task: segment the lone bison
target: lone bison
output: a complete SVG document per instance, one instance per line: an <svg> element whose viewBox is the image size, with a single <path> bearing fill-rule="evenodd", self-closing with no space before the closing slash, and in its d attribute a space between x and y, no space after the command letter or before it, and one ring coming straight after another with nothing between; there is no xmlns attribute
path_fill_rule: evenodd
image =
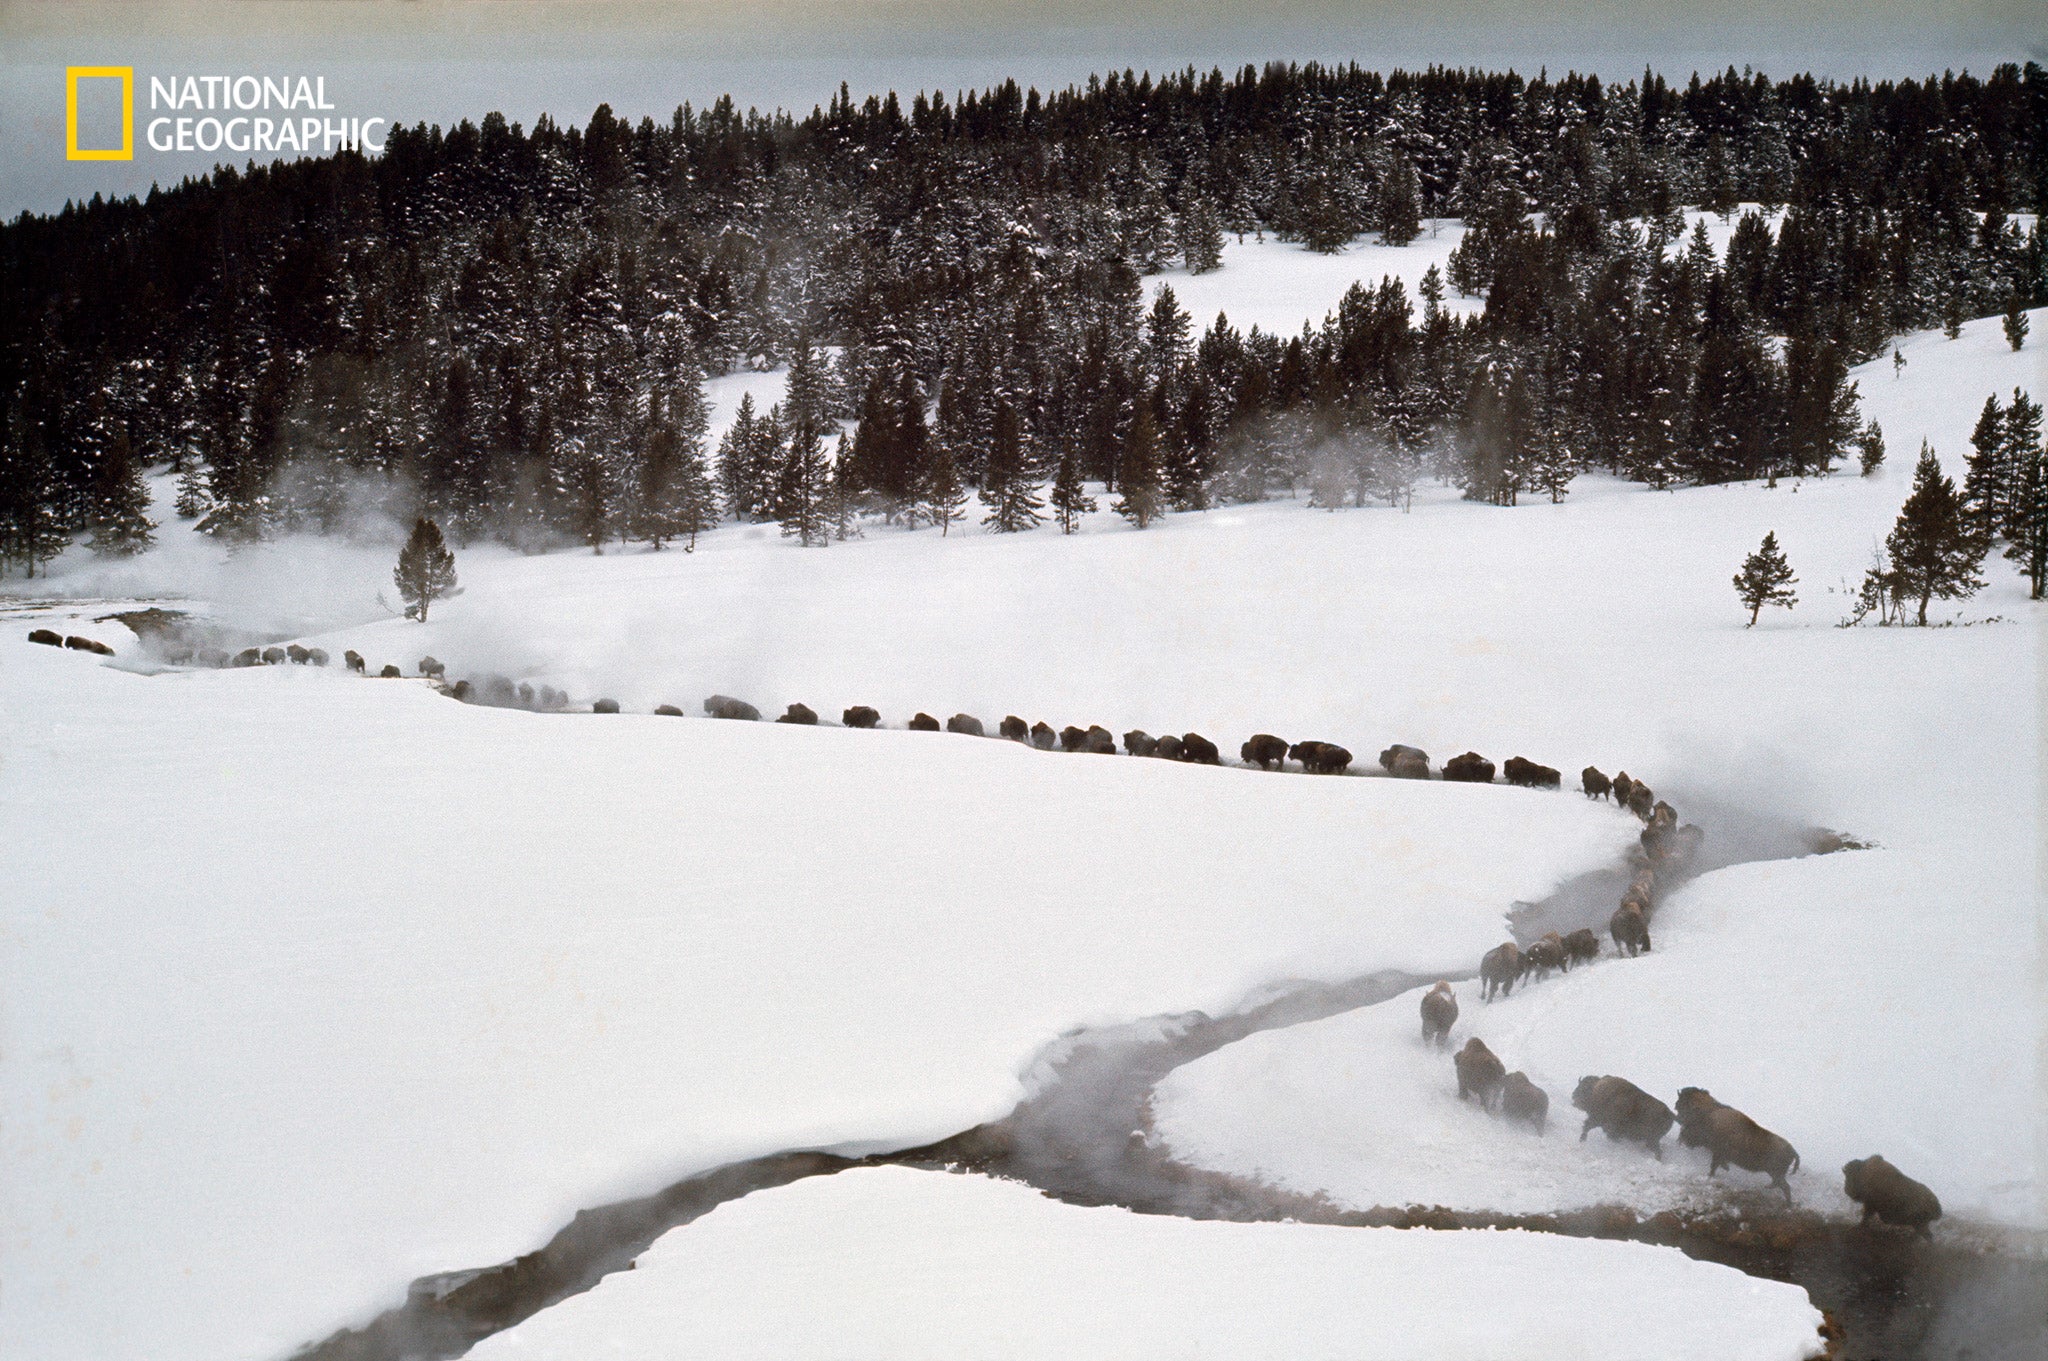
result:
<svg viewBox="0 0 2048 1361"><path fill-rule="evenodd" d="M1595 767L1589 766L1582 771L1582 790L1589 799L1600 799L1608 796L1613 788L1613 783Z"/></svg>
<svg viewBox="0 0 2048 1361"><path fill-rule="evenodd" d="M1003 717L999 725L999 735L1005 739L1020 742L1029 742L1029 725L1020 717L1013 715Z"/></svg>
<svg viewBox="0 0 2048 1361"><path fill-rule="evenodd" d="M1046 723L1040 721L1033 724L1029 731L1032 745L1039 750L1051 750L1057 745L1058 737L1054 730Z"/></svg>
<svg viewBox="0 0 2048 1361"><path fill-rule="evenodd" d="M1503 775L1508 784L1531 788L1560 788L1562 774L1553 768L1516 756L1508 759L1503 768Z"/></svg>
<svg viewBox="0 0 2048 1361"><path fill-rule="evenodd" d="M1867 1226L1873 1216L1887 1224L1910 1227L1923 1237L1932 1239L1929 1225L1943 1214L1938 1198L1927 1186L1907 1176L1881 1156L1874 1154L1867 1158L1850 1161L1843 1166L1844 1188L1847 1195L1863 1208L1862 1223Z"/></svg>
<svg viewBox="0 0 2048 1361"><path fill-rule="evenodd" d="M366 664L364 659L359 653L352 649L344 651L344 661L347 669L360 674L366 674Z"/></svg>
<svg viewBox="0 0 2048 1361"><path fill-rule="evenodd" d="M1541 982L1552 970L1563 971L1566 966L1566 958L1562 938L1555 932L1551 932L1533 943L1524 954L1522 967L1524 975L1533 974Z"/></svg>
<svg viewBox="0 0 2048 1361"><path fill-rule="evenodd" d="M1640 1143L1661 1162L1661 1140L1674 1122L1673 1111L1662 1102L1623 1078L1613 1076L1583 1077L1572 1097L1572 1104L1587 1114L1581 1134L1582 1143L1593 1128L1600 1128L1609 1139Z"/></svg>
<svg viewBox="0 0 2048 1361"><path fill-rule="evenodd" d="M871 729L878 725L880 718L878 711L869 706L857 705L843 710L841 723L848 728Z"/></svg>
<svg viewBox="0 0 2048 1361"><path fill-rule="evenodd" d="M1129 755L1136 757L1147 757L1153 755L1158 741L1143 731L1134 729L1126 732L1123 736L1124 751Z"/></svg>
<svg viewBox="0 0 2048 1361"><path fill-rule="evenodd" d="M620 707L617 701L609 698L600 698L592 705L592 713L597 714L616 714L620 712Z"/></svg>
<svg viewBox="0 0 2048 1361"><path fill-rule="evenodd" d="M1395 767L1403 756L1419 758L1426 769L1428 762L1428 755L1419 749L1403 744L1392 744L1378 755L1378 763L1390 774L1396 773Z"/></svg>
<svg viewBox="0 0 2048 1361"><path fill-rule="evenodd" d="M1460 1100L1475 1095L1484 1109L1491 1110L1500 1094L1506 1071L1502 1063L1478 1037L1470 1037L1462 1049L1453 1056L1458 1079Z"/></svg>
<svg viewBox="0 0 2048 1361"><path fill-rule="evenodd" d="M423 677L436 678L441 678L445 676L445 666L437 659L429 655L421 658L417 664L418 674Z"/></svg>
<svg viewBox="0 0 2048 1361"><path fill-rule="evenodd" d="M1420 1006L1422 1037L1425 1043L1446 1044L1459 1013L1458 1004L1449 982L1440 981L1421 998Z"/></svg>
<svg viewBox="0 0 2048 1361"><path fill-rule="evenodd" d="M941 726L935 718L921 711L913 716L908 725L909 730L936 732L941 731Z"/></svg>
<svg viewBox="0 0 2048 1361"><path fill-rule="evenodd" d="M1509 995L1522 973L1522 962L1519 948L1511 940L1487 952L1481 961L1482 999L1490 1002L1496 993L1504 997Z"/></svg>
<svg viewBox="0 0 2048 1361"><path fill-rule="evenodd" d="M1610 918L1610 933L1618 952L1632 958L1651 949L1651 941L1644 913L1632 903L1624 902Z"/></svg>
<svg viewBox="0 0 2048 1361"><path fill-rule="evenodd" d="M1565 935L1563 941L1567 969L1578 963L1597 961L1600 949L1597 937L1589 928L1579 928Z"/></svg>
<svg viewBox="0 0 2048 1361"><path fill-rule="evenodd" d="M1197 733L1190 732L1182 735L1180 745L1180 759L1185 762L1214 765L1220 765L1220 753L1214 743Z"/></svg>
<svg viewBox="0 0 2048 1361"><path fill-rule="evenodd" d="M758 721L761 716L759 710L750 703L727 696L715 694L704 701L704 710L711 718L744 721Z"/></svg>
<svg viewBox="0 0 2048 1361"><path fill-rule="evenodd" d="M380 678L393 679L402 678L402 670L394 663L386 663L379 673Z"/></svg>
<svg viewBox="0 0 2048 1361"><path fill-rule="evenodd" d="M1719 1102L1703 1089L1690 1087L1680 1090L1675 1110L1680 1129L1680 1142L1688 1147L1706 1147L1710 1156L1710 1178L1725 1164L1766 1174L1790 1203L1793 1197L1785 1175L1799 1166L1799 1155L1786 1139L1761 1127L1743 1112Z"/></svg>
<svg viewBox="0 0 2048 1361"><path fill-rule="evenodd" d="M1180 760L1182 753L1181 739L1175 735L1170 734L1160 737L1155 743L1151 754L1155 759Z"/></svg>
<svg viewBox="0 0 2048 1361"><path fill-rule="evenodd" d="M1263 769L1270 770L1284 764L1289 752L1289 744L1282 739L1270 734L1260 733L1253 736L1243 743L1240 750L1241 759L1247 764L1257 764Z"/></svg>
<svg viewBox="0 0 2048 1361"><path fill-rule="evenodd" d="M62 635L49 629L39 628L31 631L28 635L28 642L62 648L64 640Z"/></svg>
<svg viewBox="0 0 2048 1361"><path fill-rule="evenodd" d="M1494 780L1496 769L1494 763L1475 752L1468 751L1449 760L1443 767L1443 780L1455 782L1490 783Z"/></svg>
<svg viewBox="0 0 2048 1361"><path fill-rule="evenodd" d="M1549 1101L1547 1094L1530 1080L1524 1072L1518 1070L1505 1076L1501 1089L1501 1111L1508 1120L1526 1122L1539 1134L1546 1132Z"/></svg>
<svg viewBox="0 0 2048 1361"><path fill-rule="evenodd" d="M679 717L684 716L682 709L672 704L665 703L657 706L653 712L658 716L668 716Z"/></svg>
<svg viewBox="0 0 2048 1361"><path fill-rule="evenodd" d="M946 728L948 732L979 737L985 736L985 730L979 719L963 713L957 713L947 720Z"/></svg>
<svg viewBox="0 0 2048 1361"><path fill-rule="evenodd" d="M799 725L817 725L818 717L815 711L800 702L793 702L786 707L786 712L775 721L779 723Z"/></svg>

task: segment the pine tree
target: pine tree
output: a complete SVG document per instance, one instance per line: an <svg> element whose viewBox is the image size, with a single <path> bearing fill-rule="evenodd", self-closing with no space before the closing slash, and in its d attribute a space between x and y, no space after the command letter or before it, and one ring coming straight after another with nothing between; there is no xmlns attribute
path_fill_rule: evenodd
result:
<svg viewBox="0 0 2048 1361"><path fill-rule="evenodd" d="M2048 585L2048 446L2036 445L2022 455L2013 482L2012 507L2005 527L2009 542L2004 556L2017 564L2030 583L2030 599L2041 600Z"/></svg>
<svg viewBox="0 0 2048 1361"><path fill-rule="evenodd" d="M2017 290L2008 290L2003 320L2004 333L2012 350L2016 352L2021 350L2029 330L2029 319L2021 304L2020 296Z"/></svg>
<svg viewBox="0 0 2048 1361"><path fill-rule="evenodd" d="M194 520L205 514L210 504L206 489L206 481L203 466L198 460L192 460L179 472L174 510L179 519Z"/></svg>
<svg viewBox="0 0 2048 1361"><path fill-rule="evenodd" d="M1086 494L1074 458L1070 452L1061 452L1050 494L1050 502L1054 515L1064 534L1074 533L1082 516L1093 513L1097 507L1095 499Z"/></svg>
<svg viewBox="0 0 2048 1361"><path fill-rule="evenodd" d="M1923 442L1912 490L1885 545L1900 596L1918 602L1917 623L1923 627L1931 600L1967 599L1985 584L1975 573L1987 550L1987 540L1969 523L1952 480L1944 474L1932 448Z"/></svg>
<svg viewBox="0 0 2048 1361"><path fill-rule="evenodd" d="M1964 511L1983 534L1996 534L2009 506L2005 412L1995 393L1988 397L1971 435L1972 453L1968 456L1963 498Z"/></svg>
<svg viewBox="0 0 2048 1361"><path fill-rule="evenodd" d="M1191 205L1179 216L1179 247L1190 274L1200 274L1213 271L1221 267L1224 242L1222 230L1215 209L1197 192L1191 195Z"/></svg>
<svg viewBox="0 0 2048 1361"><path fill-rule="evenodd" d="M1747 557L1733 583L1743 605L1750 610L1749 627L1755 624L1762 608L1767 605L1791 609L1796 603L1796 596L1790 588L1797 581L1778 543L1774 531L1766 533L1759 549Z"/></svg>
<svg viewBox="0 0 2048 1361"><path fill-rule="evenodd" d="M2005 413L2001 443L2000 464L2004 480L2004 494L1994 522L1997 532L2011 539L2014 525L2021 511L2019 481L2023 471L2039 446L2042 438L2042 407L2017 387Z"/></svg>
<svg viewBox="0 0 2048 1361"><path fill-rule="evenodd" d="M1421 233L1419 187L1413 166L1406 156L1396 152L1386 181L1381 190L1382 240L1389 246L1406 246Z"/></svg>
<svg viewBox="0 0 2048 1361"><path fill-rule="evenodd" d="M998 532L1018 532L1036 528L1041 518L1038 512L1044 504L1028 474L1020 418L1008 402L997 403L987 465L979 498L990 511L981 523Z"/></svg>
<svg viewBox="0 0 2048 1361"><path fill-rule="evenodd" d="M775 499L782 536L797 538L802 546L827 546L832 538L828 504L833 472L816 429L806 423L793 430L787 456L783 462Z"/></svg>
<svg viewBox="0 0 2048 1361"><path fill-rule="evenodd" d="M924 520L939 527L943 538L948 533L951 523L962 517L967 498L950 448L943 441L934 441L935 446L918 503L918 513Z"/></svg>
<svg viewBox="0 0 2048 1361"><path fill-rule="evenodd" d="M86 524L93 534L92 546L94 553L111 556L130 556L150 547L156 523L146 517L149 498L125 425L117 428L98 461L90 494Z"/></svg>
<svg viewBox="0 0 2048 1361"><path fill-rule="evenodd" d="M1164 505L1160 476L1157 430L1149 401L1139 400L1119 460L1119 499L1111 506L1115 512L1142 530L1163 513Z"/></svg>
<svg viewBox="0 0 2048 1361"><path fill-rule="evenodd" d="M1881 427L1873 418L1862 429L1857 438L1860 474L1864 477L1874 476L1883 464L1886 452Z"/></svg>
<svg viewBox="0 0 2048 1361"><path fill-rule="evenodd" d="M402 550L394 574L394 581L402 597L408 604L407 615L425 623L433 600L453 594L457 584L453 553L446 545L439 527L430 519L420 516Z"/></svg>

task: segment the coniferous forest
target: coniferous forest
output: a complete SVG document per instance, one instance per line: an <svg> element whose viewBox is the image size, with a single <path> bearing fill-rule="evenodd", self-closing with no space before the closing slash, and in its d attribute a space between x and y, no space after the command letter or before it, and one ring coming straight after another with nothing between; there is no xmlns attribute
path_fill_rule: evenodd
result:
<svg viewBox="0 0 2048 1361"><path fill-rule="evenodd" d="M1172 511L1297 493L1318 506L1401 502L1427 476L1494 504L1562 494L1577 471L1598 468L1654 486L1821 474L1882 444L1860 418L1848 367L1883 353L1894 335L2048 302L2048 253L2014 218L2048 199L2048 73L2034 64L1914 82L1846 84L1730 72L1684 83L1293 66L1153 77L1111 74L1048 96L1006 85L957 97L836 99L802 119L716 105L630 126L601 106L583 128L482 123L395 131L379 159L350 153L239 171L0 226L0 569L31 570L75 539L120 554L150 541L142 474L175 469L180 517L231 540L341 528L365 512L435 518L457 542L687 544L723 519L778 521L794 541L823 544L867 520L949 527L971 514L993 530L1069 529L1096 481L1135 526ZM1452 216L1469 227L1444 277L1352 289L1323 325L1293 336L1198 325L1167 295L1150 304L1141 276L1170 265L1215 269L1226 237L1263 234L1334 252L1364 232L1398 245ZM709 443L704 380L745 367L789 367L787 397ZM1683 222L1687 206L1736 218L1725 260ZM1485 299L1481 315L1445 309L1453 293Z"/></svg>

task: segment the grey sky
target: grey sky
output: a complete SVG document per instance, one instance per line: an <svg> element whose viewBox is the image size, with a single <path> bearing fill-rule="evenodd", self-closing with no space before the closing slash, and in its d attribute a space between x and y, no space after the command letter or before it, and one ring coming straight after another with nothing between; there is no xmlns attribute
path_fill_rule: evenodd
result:
<svg viewBox="0 0 2048 1361"><path fill-rule="evenodd" d="M1381 69L1437 63L1589 70L1629 77L1649 64L1670 77L1737 64L1777 74L1803 68L1834 76L1899 76L2048 56L2048 7L2035 0L1978 0L1949 6L1896 0L1819 4L1806 0L1698 0L1637 4L1604 0L1508 0L1195 3L1167 0L1111 5L1072 3L939 4L912 0L781 0L744 4L712 0L224 0L154 4L32 0L0 1L0 214L46 210L97 192L128 193L208 170L218 156L152 152L144 142L150 75L324 75L335 116L446 123L496 110L525 123L542 111L579 124L600 101L626 116L665 115L685 99L700 105L729 90L744 104L810 109L847 81L858 95L884 89L967 88L1012 75L1045 88L1111 68L1233 67L1270 60L1354 60ZM64 68L68 65L130 65L136 69L137 156L133 162L67 162L64 157Z"/></svg>

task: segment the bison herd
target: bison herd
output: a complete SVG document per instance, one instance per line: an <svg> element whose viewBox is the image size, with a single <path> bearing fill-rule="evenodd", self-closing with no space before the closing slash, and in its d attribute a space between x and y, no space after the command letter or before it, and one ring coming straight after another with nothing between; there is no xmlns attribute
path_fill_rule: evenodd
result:
<svg viewBox="0 0 2048 1361"><path fill-rule="evenodd" d="M65 636L46 628L37 628L28 633L28 642L86 652L97 655L114 656L114 649L108 645L82 636Z"/></svg>

